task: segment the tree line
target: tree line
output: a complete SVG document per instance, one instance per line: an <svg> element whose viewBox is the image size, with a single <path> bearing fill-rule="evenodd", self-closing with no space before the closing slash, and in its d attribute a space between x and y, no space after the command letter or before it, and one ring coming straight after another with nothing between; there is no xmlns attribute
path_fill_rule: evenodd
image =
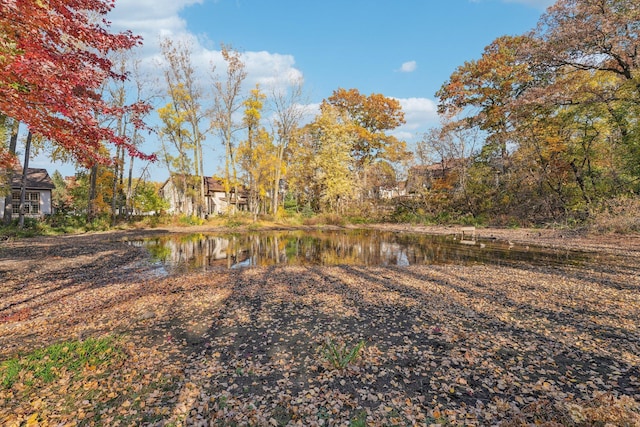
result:
<svg viewBox="0 0 640 427"><path fill-rule="evenodd" d="M440 188L425 192L424 203L435 209L505 222L515 219L535 223L557 220L583 221L616 198L636 198L640 190L640 124L638 120L640 93L640 6L634 0L559 0L543 14L536 28L526 34L500 37L487 46L479 59L469 61L458 67L437 93L443 124L424 137L417 152L428 159L434 156L445 161L457 158L466 160L455 164L448 181ZM446 190L451 197L438 197Z"/></svg>
<svg viewBox="0 0 640 427"><path fill-rule="evenodd" d="M633 0L559 0L542 15L536 28L524 34L496 38L478 58L461 64L437 92L441 124L427 132L412 150L392 132L406 121L398 100L379 94L362 94L356 89L338 88L322 102L315 117L310 118L301 81L290 81L278 87L248 86L243 54L223 44L219 69L198 70L189 44L171 39L161 40L163 82L146 82L131 51L141 41L131 33L110 34L105 23L94 18L108 13L113 3L99 0L80 2L74 8L59 0L36 6L36 13L21 13L21 1L2 5L0 56L0 129L3 133L0 155L6 170L15 170L18 126L25 123L37 149L47 147L52 158L73 158L82 169L76 182L86 182L86 211L90 214L108 213L113 217L143 205L163 209L153 186L132 176L134 159L158 160L166 167L187 210L181 214L201 216L206 215L204 178L213 175L222 184L227 201L244 193L251 216L292 213L333 213L396 220L459 220L478 223L542 223L552 221L582 221L614 200L637 197L640 190L640 143L638 113L640 93L639 52L640 7ZM153 155L142 154L138 148L148 130L152 105L156 105L158 147ZM208 148L224 154L221 169L212 172L204 160ZM37 59L42 67L25 67ZM385 190L394 197L382 197Z"/></svg>

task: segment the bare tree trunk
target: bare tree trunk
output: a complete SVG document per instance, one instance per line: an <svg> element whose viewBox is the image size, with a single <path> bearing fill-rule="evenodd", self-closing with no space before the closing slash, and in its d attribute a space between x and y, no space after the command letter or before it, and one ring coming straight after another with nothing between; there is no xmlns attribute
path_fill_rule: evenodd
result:
<svg viewBox="0 0 640 427"><path fill-rule="evenodd" d="M25 147L24 162L22 179L21 184L20 200L19 219L19 223L18 227L21 229L24 228L24 216L25 204L26 188L28 172L29 160L30 152L32 137L32 132L29 130L26 141Z"/></svg>
<svg viewBox="0 0 640 427"><path fill-rule="evenodd" d="M118 146L116 152L114 168L114 174L112 188L112 198L111 202L112 218L112 226L116 226L117 214L117 200L118 178L120 169L120 153L122 147Z"/></svg>
<svg viewBox="0 0 640 427"><path fill-rule="evenodd" d="M126 218L130 220L133 209L132 192L132 179L134 160L134 156L130 156L130 161L128 171L127 187L126 198ZM134 133L135 135L135 130Z"/></svg>
<svg viewBox="0 0 640 427"><path fill-rule="evenodd" d="M277 164L275 172L275 176L273 186L272 212L274 218L277 217L279 198L279 191L281 176L281 166L283 162L284 154L286 145L282 144L278 149Z"/></svg>
<svg viewBox="0 0 640 427"><path fill-rule="evenodd" d="M305 112L304 108L299 106L306 104L303 100L302 81L296 81L288 91L282 92L272 92L273 105L275 112L274 123L277 130L277 155L275 169L275 174L273 184L273 194L272 207L273 215L277 217L278 207L280 202L279 197L280 182L282 178L282 170L288 146L294 136L293 135Z"/></svg>
<svg viewBox="0 0 640 427"><path fill-rule="evenodd" d="M95 210L96 186L98 167L98 165L93 165L90 170L90 180L88 196L87 215L87 223L93 220L95 216Z"/></svg>
<svg viewBox="0 0 640 427"><path fill-rule="evenodd" d="M11 223L13 210L12 195L11 190L5 199L5 207L3 221L5 225L9 225ZM9 151L10 154L15 155L16 151L17 141L19 129L19 121L14 120L11 133ZM13 179L14 172L11 168L8 172L7 177L9 185L10 186Z"/></svg>

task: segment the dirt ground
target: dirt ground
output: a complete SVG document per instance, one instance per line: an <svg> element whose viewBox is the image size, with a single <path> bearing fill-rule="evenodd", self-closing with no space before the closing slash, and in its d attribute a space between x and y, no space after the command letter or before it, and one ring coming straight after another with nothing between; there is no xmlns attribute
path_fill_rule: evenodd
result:
<svg viewBox="0 0 640 427"><path fill-rule="evenodd" d="M36 390L0 389L0 425L20 425L36 412L41 425L64 425L68 422L89 425L425 425L523 425L559 422L551 425L640 425L640 236L591 236L556 230L478 229L478 237L533 245L584 250L597 254L587 266L455 266L368 267L350 266L272 267L166 277L157 276L145 250L123 242L149 234L221 230L194 228L129 230L0 242L0 360L55 342L114 334L122 338L128 357L116 371L91 374L83 384L58 383L43 385ZM349 350L363 340L364 350L344 368L333 365L325 350L344 344ZM458 233L458 228L379 225L373 228L445 234Z"/></svg>

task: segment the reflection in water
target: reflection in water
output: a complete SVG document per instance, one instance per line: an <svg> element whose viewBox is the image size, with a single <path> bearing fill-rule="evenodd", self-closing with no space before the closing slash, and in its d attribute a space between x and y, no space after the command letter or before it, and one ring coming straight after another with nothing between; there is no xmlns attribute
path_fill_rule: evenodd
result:
<svg viewBox="0 0 640 427"><path fill-rule="evenodd" d="M319 231L269 232L223 235L198 234L175 236L165 235L131 243L147 248L155 260L159 261L171 273L186 271L275 265L279 264L296 265L332 265L345 264L371 266L404 266L420 264L475 263L504 264L526 263L542 265L575 264L584 261L587 255L583 253L516 246L492 241L458 241L454 236L438 236L419 234L384 232L372 230L350 230L346 231Z"/></svg>

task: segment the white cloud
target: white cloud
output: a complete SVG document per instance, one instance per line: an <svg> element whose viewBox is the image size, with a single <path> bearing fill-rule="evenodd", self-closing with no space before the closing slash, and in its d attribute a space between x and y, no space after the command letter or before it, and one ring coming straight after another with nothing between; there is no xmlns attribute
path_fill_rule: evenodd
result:
<svg viewBox="0 0 640 427"><path fill-rule="evenodd" d="M302 72L294 67L295 61L294 56L274 53L263 51L259 52L247 52L243 54L243 60L248 74L253 82L250 86L254 86L257 82L262 88L273 88L285 85L290 85L303 79Z"/></svg>
<svg viewBox="0 0 640 427"><path fill-rule="evenodd" d="M205 0L118 0L108 18L112 23L112 29L116 31L131 30L134 34L143 36L143 45L141 52L144 72L159 74L162 68L157 66L161 59L159 44L161 37L169 37L175 41L179 40L188 42L192 51L193 66L199 71L203 78L210 73L213 64L219 74L224 72L226 65L219 51L209 47L211 41L202 39L188 31L186 22L178 15L184 8L196 4L201 4ZM264 90L298 81L303 78L302 72L295 67L295 58L291 55L263 51L259 52L242 52L242 57L248 75L244 85L247 90L259 83Z"/></svg>
<svg viewBox="0 0 640 427"><path fill-rule="evenodd" d="M143 36L145 44L155 44L159 34L163 33L168 34L176 34L185 33L187 25L185 21L179 16L179 12L186 7L195 4L201 4L204 0L118 0L114 8L109 15L109 18L112 22L113 28L119 30L130 30L135 34Z"/></svg>
<svg viewBox="0 0 640 427"><path fill-rule="evenodd" d="M406 123L395 130L392 134L400 139L407 141L411 141L421 137L424 132L438 122L437 104L432 100L427 98L396 98L400 103L405 116Z"/></svg>
<svg viewBox="0 0 640 427"><path fill-rule="evenodd" d="M405 72L409 73L414 71L417 69L417 65L416 61L410 61L403 63L400 69L401 72Z"/></svg>
<svg viewBox="0 0 640 427"><path fill-rule="evenodd" d="M414 130L422 127L428 123L432 123L438 120L437 107L436 103L432 100L427 98L405 98L403 99L398 99L405 114L406 124L402 127L406 130Z"/></svg>

